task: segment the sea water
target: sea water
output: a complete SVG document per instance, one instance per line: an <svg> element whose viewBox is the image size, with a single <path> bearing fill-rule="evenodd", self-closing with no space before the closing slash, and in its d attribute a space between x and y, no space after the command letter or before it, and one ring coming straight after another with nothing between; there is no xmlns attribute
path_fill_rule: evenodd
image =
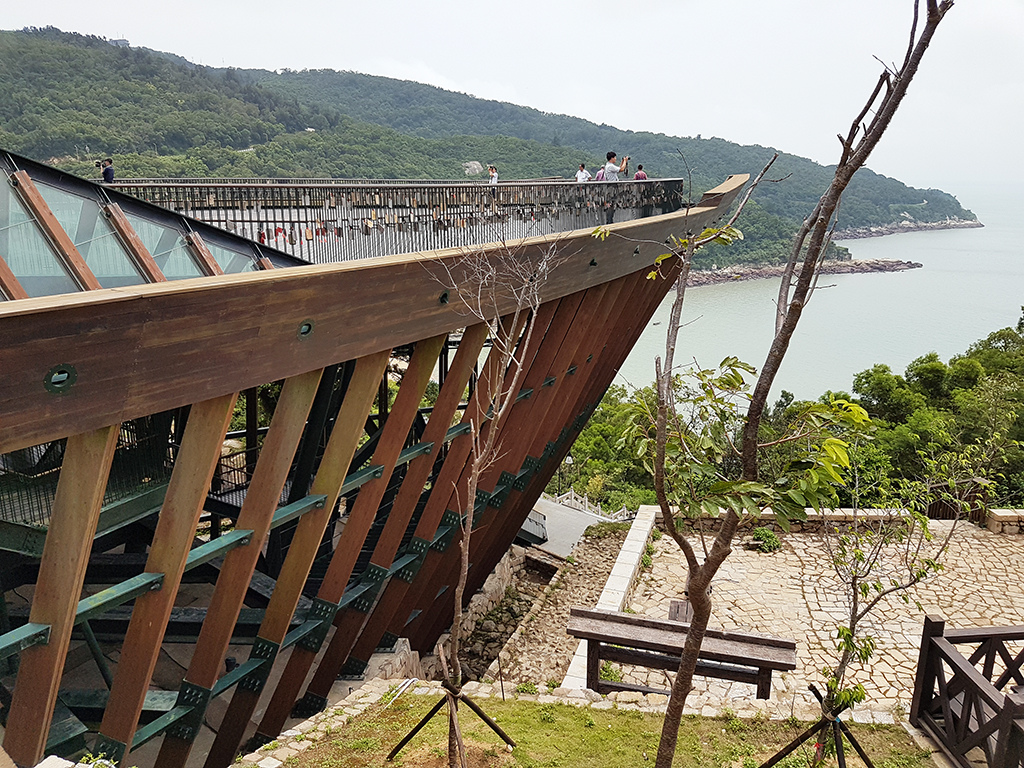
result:
<svg viewBox="0 0 1024 768"><path fill-rule="evenodd" d="M774 396L786 389L802 399L816 398L826 391L851 391L854 374L882 362L901 375L911 360L933 351L946 361L992 331L1017 324L1024 298L1024 227L1011 200L994 195L974 207L985 228L915 232L844 242L856 259L895 259L919 262L924 267L904 272L821 276L821 286L806 307L772 391ZM713 367L730 354L760 369L772 341L778 279L737 282L687 289L676 361ZM615 383L646 387L654 379L654 355L664 355L665 329L671 297L659 308L620 371Z"/></svg>

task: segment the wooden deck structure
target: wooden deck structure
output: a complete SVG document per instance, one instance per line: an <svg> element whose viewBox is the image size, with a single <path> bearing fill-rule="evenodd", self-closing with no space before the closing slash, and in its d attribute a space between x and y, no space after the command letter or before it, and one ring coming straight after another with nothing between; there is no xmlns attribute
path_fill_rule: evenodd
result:
<svg viewBox="0 0 1024 768"><path fill-rule="evenodd" d="M34 766L48 751L73 750L78 743L131 765L131 748L162 738L158 768L184 766L213 696L230 700L206 767L230 765L280 651L294 649L257 732L261 740L274 738L293 707L315 712L340 672L360 672L382 639L407 636L415 649L428 652L451 621L460 509L455 501L467 478L468 418L479 417L462 399L466 386L485 377L507 379L492 353L481 365L487 332L461 309L463 248L291 268L287 255L60 174L7 155L0 159L12 184L0 225L15 219L27 239L0 239L0 496L22 503L22 480L56 483L43 515L33 521L0 519L1 585L32 584L28 616L0 615L0 662L18 657L16 684L1 710L7 721L3 747L19 766ZM479 247L481 256L511 252L529 262L555 246L561 257L544 284L530 345L520 352L526 371L516 405L501 425L502 457L483 477L474 508L476 526L467 598L480 586L503 554L673 281L646 277L669 237L703 229L724 215L747 179L736 175L689 209L613 225L604 240L585 229ZM123 624L123 643L107 692L90 699L102 715L90 731L73 717L60 692L63 667L73 636L87 641L117 610ZM180 585L197 574L213 574L213 598L198 618L195 654L172 706L153 712L148 694L160 645L181 616L174 604ZM249 431L244 499L233 513L217 500L225 436L240 395L248 408L273 382L282 382L268 427ZM74 191L100 211L91 227L110 222L112 241L137 269L139 279L102 287L115 271L87 250L90 207L63 219L30 191L43 182ZM154 455L167 477L148 474L125 496L110 495L124 463L146 445L140 434L160 435ZM228 672L224 652L245 617L255 629L250 657ZM53 280L42 280L21 257L25 242L54 258ZM378 399L388 365L407 360L393 404ZM230 532L197 539L197 525L212 514L233 519ZM418 407L436 365L444 373L430 414ZM180 278L187 256L195 277L158 280L175 265ZM82 592L93 573L104 590ZM17 470L27 462L38 472L26 480ZM72 723L74 735L58 733L57 721ZM243 272L225 274L224 264L243 264ZM124 567L103 558L123 551ZM494 317L514 309L499 300ZM276 566L268 567L278 533Z"/></svg>

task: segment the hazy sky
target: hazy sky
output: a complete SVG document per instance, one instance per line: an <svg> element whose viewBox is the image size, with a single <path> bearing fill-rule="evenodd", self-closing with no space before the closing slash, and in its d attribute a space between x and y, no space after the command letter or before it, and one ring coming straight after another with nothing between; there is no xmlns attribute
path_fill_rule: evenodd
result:
<svg viewBox="0 0 1024 768"><path fill-rule="evenodd" d="M173 52L203 65L274 69L332 68L409 79L479 96L582 117L626 129L720 137L746 144L770 145L829 164L838 158L837 133L845 133L878 78L879 62L901 61L907 45L912 0L717 0L607 0L499 3L461 0L346 2L311 0L283 5L234 0L178 0L161 4L108 0L101 4L64 0L39 0L29 3L6 3L0 22L5 29L51 25L69 31L128 39L132 45ZM1024 129L1024 0L959 0L941 25L900 113L869 164L874 170L920 187L940 187L957 195L965 206L994 186L1019 191L1024 162L1020 136Z"/></svg>

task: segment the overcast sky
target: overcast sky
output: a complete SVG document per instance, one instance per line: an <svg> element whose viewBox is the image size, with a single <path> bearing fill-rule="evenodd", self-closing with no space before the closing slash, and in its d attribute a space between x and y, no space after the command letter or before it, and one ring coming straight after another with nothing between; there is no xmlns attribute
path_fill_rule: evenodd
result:
<svg viewBox="0 0 1024 768"><path fill-rule="evenodd" d="M0 22L5 29L52 25L67 31L126 38L134 45L172 52L205 65L276 69L331 68L415 80L470 94L576 116L626 129L719 137L746 144L768 145L830 164L838 158L837 133L845 133L873 86L883 61L901 61L907 44L913 0L717 0L565 0L498 3L470 0L345 2L310 0L283 5L234 0L180 0L161 4L108 0L101 4L67 0L38 0L30 3L6 3ZM919 187L939 187L957 195L965 206L994 186L1020 191L1024 160L1020 137L1024 127L1024 0L958 0L938 31L904 105L870 162L872 169Z"/></svg>

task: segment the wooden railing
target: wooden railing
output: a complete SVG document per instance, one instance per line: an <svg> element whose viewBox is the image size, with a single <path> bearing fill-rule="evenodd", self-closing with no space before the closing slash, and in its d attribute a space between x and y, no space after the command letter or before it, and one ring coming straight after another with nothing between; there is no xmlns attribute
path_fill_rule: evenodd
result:
<svg viewBox="0 0 1024 768"><path fill-rule="evenodd" d="M940 745L948 757L965 768L978 765L979 759L991 768L1017 768L1024 765L1024 648L1024 626L946 629L944 618L928 616L925 620L910 718L912 725L925 729ZM965 655L959 646L973 646Z"/></svg>

